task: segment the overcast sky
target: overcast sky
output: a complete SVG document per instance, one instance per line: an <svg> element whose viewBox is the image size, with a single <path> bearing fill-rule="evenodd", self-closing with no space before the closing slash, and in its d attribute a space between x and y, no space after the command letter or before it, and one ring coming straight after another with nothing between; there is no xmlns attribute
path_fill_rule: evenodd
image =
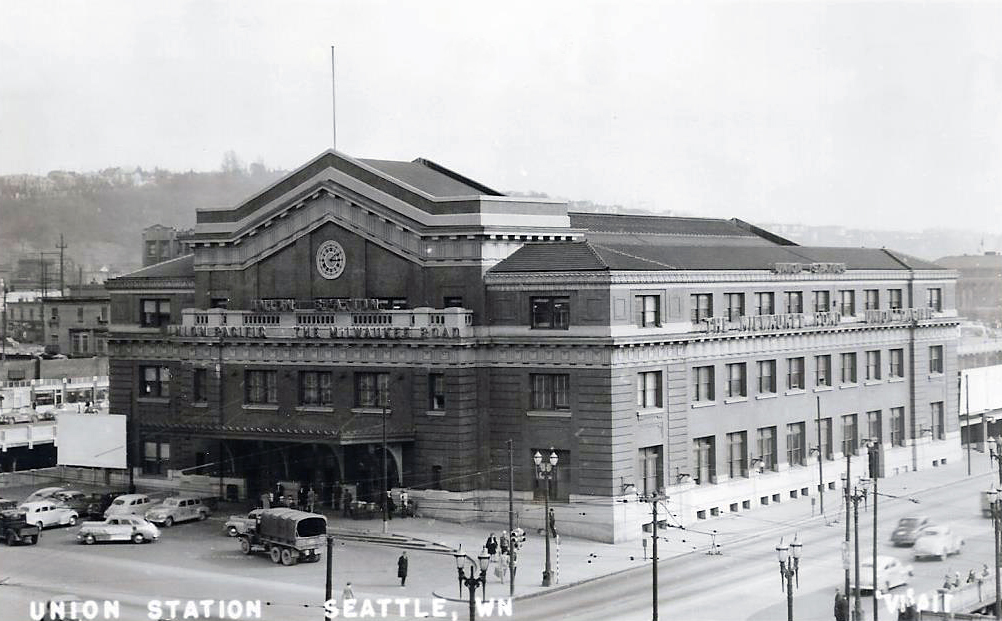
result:
<svg viewBox="0 0 1002 621"><path fill-rule="evenodd" d="M715 217L896 229L946 226L1002 233L1002 2L768 3L565 2L287 2L135 2L3 0L0 21L0 174L96 169L127 164L181 170L217 170L225 151L233 149L244 159L291 170L332 145L330 45L337 47L337 149L353 156L388 159L427 157L500 190L545 192L553 196Z"/></svg>

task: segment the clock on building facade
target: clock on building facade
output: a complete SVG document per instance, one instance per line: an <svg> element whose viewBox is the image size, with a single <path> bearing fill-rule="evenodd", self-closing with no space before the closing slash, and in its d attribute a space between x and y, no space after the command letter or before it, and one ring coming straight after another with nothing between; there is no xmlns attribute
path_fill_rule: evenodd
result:
<svg viewBox="0 0 1002 621"><path fill-rule="evenodd" d="M329 240L321 244L317 251L316 260L317 268L322 277L331 280L338 278L344 271L346 263L346 256L343 248L337 241Z"/></svg>

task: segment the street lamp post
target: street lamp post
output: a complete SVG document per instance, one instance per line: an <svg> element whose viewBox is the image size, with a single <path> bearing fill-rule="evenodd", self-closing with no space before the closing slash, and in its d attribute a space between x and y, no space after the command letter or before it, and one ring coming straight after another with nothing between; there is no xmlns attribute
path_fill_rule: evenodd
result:
<svg viewBox="0 0 1002 621"><path fill-rule="evenodd" d="M854 596L853 621L862 621L863 617L860 590L860 565L859 542L858 513L858 506L860 502L866 498L869 481L866 479L860 479L859 483L853 489L850 497L853 505L854 539L854 568L855 578L853 592ZM871 586L875 589L879 586L875 583Z"/></svg>
<svg viewBox="0 0 1002 621"><path fill-rule="evenodd" d="M991 512L993 525L994 537L995 571L995 614L997 618L1002 610L1002 593L999 569L1000 561L1000 525L1002 525L1002 493L997 488L989 492L991 503Z"/></svg>
<svg viewBox="0 0 1002 621"><path fill-rule="evenodd" d="M490 557L485 548L481 552L477 557L477 561L479 568L479 575L475 575L476 567L471 564L470 569L470 575L466 576L464 567L466 564L467 558L462 552L454 554L456 562L458 577L461 586L467 586L469 594L468 602L469 604L469 617L470 621L475 621L476 617L475 602L475 597L477 589L482 586L486 589L487 575L487 571L490 561Z"/></svg>
<svg viewBox="0 0 1002 621"><path fill-rule="evenodd" d="M542 578L542 586L547 587L551 585L551 565L550 544L549 511L550 482L553 477L558 461L558 457L552 447L548 463L544 463L541 454L537 451L533 458L537 471L537 476L546 481L545 499L543 525L545 533L545 566Z"/></svg>
<svg viewBox="0 0 1002 621"><path fill-rule="evenodd" d="M997 438L989 438L987 441L989 448L989 454L991 459L997 467L999 479L999 485L1002 489L1002 441Z"/></svg>
<svg viewBox="0 0 1002 621"><path fill-rule="evenodd" d="M782 537L776 549L780 567L781 583L785 587L787 598L787 621L793 621L793 594L794 578L799 588L799 562L802 545L797 534L791 544L787 547Z"/></svg>

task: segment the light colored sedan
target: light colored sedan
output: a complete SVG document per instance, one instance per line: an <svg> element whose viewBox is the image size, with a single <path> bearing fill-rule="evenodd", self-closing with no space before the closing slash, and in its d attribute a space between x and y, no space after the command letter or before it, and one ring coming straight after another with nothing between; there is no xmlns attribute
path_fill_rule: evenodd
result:
<svg viewBox="0 0 1002 621"><path fill-rule="evenodd" d="M37 525L40 530L50 526L65 525L72 526L76 525L78 518L77 512L63 505L50 500L35 501L23 503L18 507L18 511L25 514L27 523Z"/></svg>
<svg viewBox="0 0 1002 621"><path fill-rule="evenodd" d="M23 502L26 503L44 500L52 499L60 492L66 491L66 489L62 487L46 487L35 491L26 498Z"/></svg>
<svg viewBox="0 0 1002 621"><path fill-rule="evenodd" d="M137 516L126 515L117 517L110 517L101 522L83 522L76 538L82 543L90 545L100 541L131 541L138 544L156 541L160 535L160 531L156 526Z"/></svg>
<svg viewBox="0 0 1002 621"><path fill-rule="evenodd" d="M949 525L928 526L920 532L916 538L913 550L914 558L929 557L937 557L941 560L945 560L949 555L960 553L965 541L951 529Z"/></svg>
<svg viewBox="0 0 1002 621"><path fill-rule="evenodd" d="M152 507L144 513L147 520L156 524L161 524L169 528L175 523L192 520L206 520L209 515L209 508L202 503L200 498L192 496L175 496L166 498L161 504Z"/></svg>
<svg viewBox="0 0 1002 621"><path fill-rule="evenodd" d="M913 567L902 563L896 558L888 556L880 556L876 557L877 565L877 582L882 592L886 592L898 586L907 584L913 573ZM872 559L861 560L859 587L861 591L873 591L873 564Z"/></svg>

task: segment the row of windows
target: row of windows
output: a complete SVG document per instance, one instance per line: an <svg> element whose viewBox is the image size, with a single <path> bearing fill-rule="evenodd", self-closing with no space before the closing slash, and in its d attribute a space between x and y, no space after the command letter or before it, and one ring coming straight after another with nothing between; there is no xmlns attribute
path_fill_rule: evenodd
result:
<svg viewBox="0 0 1002 621"><path fill-rule="evenodd" d="M905 377L904 349L892 349L887 352L887 366L883 362L884 358L882 350L871 350L864 352L863 381L878 381L884 379L884 371L891 380ZM692 368L692 401L697 402L713 402L716 398L715 366L710 365ZM725 398L748 397L747 363L726 363L724 387ZM756 361L757 394L775 394L777 390L777 359ZM806 357L792 357L786 359L785 390L806 390ZM813 387L821 388L833 386L833 357L829 354L814 356ZM858 382L859 363L856 352L839 353L839 377L842 384L854 384ZM943 345L929 346L929 374L943 374ZM660 372L640 373L638 381L638 405L642 407L653 407L640 399L639 394L641 381L646 386L651 382L659 383Z"/></svg>
<svg viewBox="0 0 1002 621"><path fill-rule="evenodd" d="M755 442L756 456L750 459L747 431L739 431L726 434L726 473L731 478L748 477L750 466L765 471L778 471L779 460L778 447L778 426L769 426L756 429ZM820 445L809 446L809 440L817 441L817 436L807 437L807 422L788 423L785 427L786 463L792 466L806 466L809 454L821 454L825 460L833 460L832 443L832 417L820 420ZM858 455L861 441L867 440L884 442L883 411L875 410L866 413L867 437L859 437L857 414L841 415L842 432L841 449L843 454ZM716 436L707 436L694 439L692 443L693 461L693 479L696 484L716 483ZM893 446L904 446L906 435L905 407L890 408L889 443ZM945 440L945 423L943 402L934 402L929 404L932 424L930 431L934 440Z"/></svg>
<svg viewBox="0 0 1002 621"><path fill-rule="evenodd" d="M750 315L766 315L779 314L775 292L756 292L748 294L742 292L724 293L725 308L723 316L732 322L747 314L746 300L749 295L752 305ZM857 312L856 290L839 290L837 302L832 302L830 290L816 290L811 292L813 312L829 312L837 309L841 315L852 316ZM714 316L713 293L697 293L690 296L690 318L693 323L699 323ZM804 291L785 291L783 295L783 312L793 314L805 312ZM868 289L864 290L862 310L881 310L881 289ZM942 311L942 288L928 288L926 301L927 307L937 312ZM903 309L903 290L898 288L886 289L888 309ZM653 298L659 300L658 296L637 296L637 304L641 303L640 298L644 298L643 303L647 303L646 298Z"/></svg>

